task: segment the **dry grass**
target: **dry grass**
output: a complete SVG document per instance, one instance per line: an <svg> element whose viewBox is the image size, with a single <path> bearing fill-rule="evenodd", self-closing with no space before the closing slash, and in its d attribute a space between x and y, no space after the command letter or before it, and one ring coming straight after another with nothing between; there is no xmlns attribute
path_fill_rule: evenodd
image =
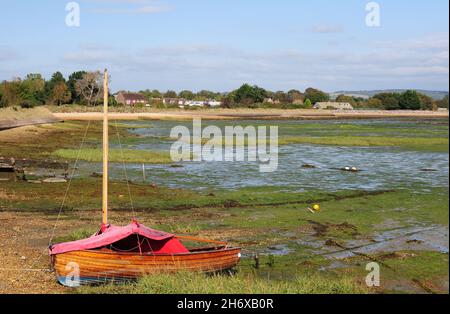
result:
<svg viewBox="0 0 450 314"><path fill-rule="evenodd" d="M8 120L17 121L27 119L34 119L49 118L53 116L51 112L47 108L43 107L38 107L31 109L26 109L14 107L10 107L6 108L0 109L0 120Z"/></svg>
<svg viewBox="0 0 450 314"><path fill-rule="evenodd" d="M30 126L26 126L0 131L0 142L19 143L35 143L35 140L43 138L41 137L51 131L41 127L44 125L38 126L28 125Z"/></svg>

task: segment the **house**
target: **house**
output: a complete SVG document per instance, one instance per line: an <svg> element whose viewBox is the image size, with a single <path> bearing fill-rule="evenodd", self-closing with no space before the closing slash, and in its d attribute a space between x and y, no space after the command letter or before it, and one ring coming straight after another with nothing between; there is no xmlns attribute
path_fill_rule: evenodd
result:
<svg viewBox="0 0 450 314"><path fill-rule="evenodd" d="M214 100L201 101L195 100L185 100L184 102L179 104L181 108L187 107L203 107L207 106L212 107L217 107L221 106L222 102Z"/></svg>
<svg viewBox="0 0 450 314"><path fill-rule="evenodd" d="M126 105L134 106L138 104L148 105L148 101L146 97L144 95L137 93L136 93L119 92L115 97L116 101L119 103Z"/></svg>
<svg viewBox="0 0 450 314"><path fill-rule="evenodd" d="M186 100L181 98L163 98L163 103L166 105L175 105L184 106L186 102Z"/></svg>
<svg viewBox="0 0 450 314"><path fill-rule="evenodd" d="M326 109L345 110L352 110L354 109L352 105L350 103L332 102L317 102L314 106L313 108L322 110Z"/></svg>
<svg viewBox="0 0 450 314"><path fill-rule="evenodd" d="M222 102L214 100L209 100L206 102L206 106L207 105L211 107L220 107L222 104Z"/></svg>
<svg viewBox="0 0 450 314"><path fill-rule="evenodd" d="M265 103L274 104L279 104L281 103L280 100L275 100L272 98L265 98L263 102Z"/></svg>
<svg viewBox="0 0 450 314"><path fill-rule="evenodd" d="M184 105L186 106L193 107L201 107L205 106L205 103L207 102L203 101L187 100Z"/></svg>

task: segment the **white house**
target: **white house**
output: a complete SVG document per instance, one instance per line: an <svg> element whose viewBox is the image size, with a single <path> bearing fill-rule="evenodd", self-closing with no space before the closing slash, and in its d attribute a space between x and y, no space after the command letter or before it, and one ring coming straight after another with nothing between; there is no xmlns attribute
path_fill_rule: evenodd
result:
<svg viewBox="0 0 450 314"><path fill-rule="evenodd" d="M211 107L220 107L222 104L222 102L214 100L210 100L205 103Z"/></svg>
<svg viewBox="0 0 450 314"><path fill-rule="evenodd" d="M184 106L195 107L203 107L205 105L205 101L198 101L190 100L186 100L184 104Z"/></svg>
<svg viewBox="0 0 450 314"><path fill-rule="evenodd" d="M327 109L346 110L352 110L354 109L352 105L350 103L332 102L317 102L314 106L313 108L322 110Z"/></svg>
<svg viewBox="0 0 450 314"><path fill-rule="evenodd" d="M184 106L193 107L205 107L203 106L217 107L221 106L222 103L219 101L211 100L205 101L187 100L182 104L180 104L180 107L186 107Z"/></svg>

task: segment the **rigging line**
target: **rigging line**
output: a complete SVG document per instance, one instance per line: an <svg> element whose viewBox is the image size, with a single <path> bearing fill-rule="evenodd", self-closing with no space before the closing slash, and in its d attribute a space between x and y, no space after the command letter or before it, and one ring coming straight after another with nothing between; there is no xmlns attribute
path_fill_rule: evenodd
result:
<svg viewBox="0 0 450 314"><path fill-rule="evenodd" d="M136 215L134 208L133 200L132 197L131 190L128 177L127 171L124 158L123 150L120 138L119 130L118 129L117 120L113 120L115 121L115 125L117 136L121 154L122 164L125 177L127 186L128 193L129 195L130 203L132 211L134 217L132 218L136 219L137 218Z"/></svg>
<svg viewBox="0 0 450 314"><path fill-rule="evenodd" d="M53 228L50 239L49 240L48 246L47 248L43 249L41 253L37 256L31 265L30 269L33 269L44 254L44 253L48 251L48 247L51 247L50 246L55 234L61 214L63 208L65 204L72 180L76 170L80 155L82 149L84 145L90 125L91 121L88 121L88 123L85 130L83 138L78 151L76 160L72 169L72 171L68 184L67 188L65 192L63 200L58 212L57 219ZM23 272L21 277L20 273L16 280L22 279L21 278L23 277L24 273Z"/></svg>
<svg viewBox="0 0 450 314"><path fill-rule="evenodd" d="M91 121L88 121L84 135L78 151L77 155L72 171L65 193L63 200L58 213L57 219L54 226L49 242L49 246L50 246L55 234L62 211L63 207L64 207L73 178L77 167L81 152L85 142L90 125Z"/></svg>

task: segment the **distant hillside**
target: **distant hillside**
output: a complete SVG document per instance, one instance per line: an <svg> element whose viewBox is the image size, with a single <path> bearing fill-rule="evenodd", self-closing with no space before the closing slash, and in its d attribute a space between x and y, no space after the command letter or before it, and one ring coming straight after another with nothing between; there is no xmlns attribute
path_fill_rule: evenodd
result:
<svg viewBox="0 0 450 314"><path fill-rule="evenodd" d="M374 96L375 94L382 93L401 93L407 90L405 89L390 89L386 90L378 90L356 91L338 91L331 93L330 94L332 98L334 98L341 94L358 97L359 96L364 98L368 98ZM447 95L449 95L449 91L440 91L422 90L418 90L416 91L426 95L436 100L439 100L443 98Z"/></svg>

